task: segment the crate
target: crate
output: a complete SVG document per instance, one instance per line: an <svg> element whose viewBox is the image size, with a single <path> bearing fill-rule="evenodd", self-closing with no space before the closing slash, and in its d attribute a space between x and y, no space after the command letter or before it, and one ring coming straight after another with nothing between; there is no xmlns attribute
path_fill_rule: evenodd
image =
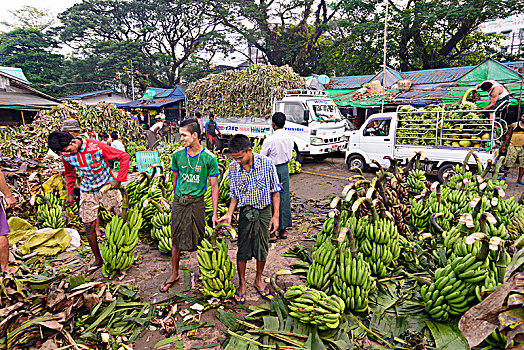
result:
<svg viewBox="0 0 524 350"><path fill-rule="evenodd" d="M163 162L160 161L158 151L140 151L136 153L136 157L137 167L138 171L143 171L147 170L150 166L158 164L162 165L163 170ZM155 173L161 173L164 171L157 168L159 167L154 167L156 168L150 170L150 175L155 175Z"/></svg>

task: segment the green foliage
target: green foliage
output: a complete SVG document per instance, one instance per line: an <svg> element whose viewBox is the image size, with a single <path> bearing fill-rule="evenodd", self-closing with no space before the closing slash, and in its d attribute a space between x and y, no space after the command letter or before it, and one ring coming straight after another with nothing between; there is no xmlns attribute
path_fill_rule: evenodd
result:
<svg viewBox="0 0 524 350"><path fill-rule="evenodd" d="M57 80L60 76L63 65L63 57L53 52L58 48L58 42L49 35L44 33L37 29L25 29L19 28L0 35L0 65L16 67L22 68L28 80L32 82L34 87L48 93L53 92L47 83Z"/></svg>

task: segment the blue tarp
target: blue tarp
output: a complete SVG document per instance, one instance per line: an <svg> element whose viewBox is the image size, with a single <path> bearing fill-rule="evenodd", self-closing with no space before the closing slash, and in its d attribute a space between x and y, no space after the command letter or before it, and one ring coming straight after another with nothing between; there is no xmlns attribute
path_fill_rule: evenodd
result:
<svg viewBox="0 0 524 350"><path fill-rule="evenodd" d="M134 101L128 103L118 104L115 105L119 108L125 107L130 108L156 108L160 107L183 100L186 97L176 97L172 98L168 98L148 99L142 99Z"/></svg>
<svg viewBox="0 0 524 350"><path fill-rule="evenodd" d="M167 88L147 87L145 92L141 99L121 104L116 104L117 107L138 108L156 108L160 107L183 100L185 97L182 87L178 85L174 88Z"/></svg>

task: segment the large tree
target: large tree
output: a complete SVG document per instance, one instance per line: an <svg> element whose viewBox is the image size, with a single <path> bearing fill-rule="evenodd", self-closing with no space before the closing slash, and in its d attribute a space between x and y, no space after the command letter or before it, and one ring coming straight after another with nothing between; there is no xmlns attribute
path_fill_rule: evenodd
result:
<svg viewBox="0 0 524 350"><path fill-rule="evenodd" d="M261 51L269 63L280 66L286 64L290 65L294 70L304 75L309 74L316 69L316 61L312 61L312 54L321 41L327 29L329 24L336 15L340 1L318 0L270 0L248 1L227 0L225 1L217 1L215 9L223 25L235 34L240 36L244 41Z"/></svg>
<svg viewBox="0 0 524 350"><path fill-rule="evenodd" d="M57 41L51 36L42 32L37 29L26 29L18 28L6 33L0 34L0 65L15 67L21 68L27 77L34 85L34 87L48 93L52 93L55 91L52 83L58 81L61 77L63 65L63 56L57 53L58 45Z"/></svg>
<svg viewBox="0 0 524 350"><path fill-rule="evenodd" d="M178 71L192 55L200 51L215 50L217 46L206 47L207 42L217 39L222 34L215 32L217 25L212 16L213 4L207 1L173 0L84 0L58 16L62 22L61 35L62 40L75 49L84 57L92 57L101 52L106 70L112 68L114 75L122 71L122 67L130 65L122 43L133 43L134 69L132 73L143 87L150 83L163 87L173 86L178 81Z"/></svg>
<svg viewBox="0 0 524 350"><path fill-rule="evenodd" d="M405 2L391 2L392 16L391 22L393 31L391 37L398 45L398 57L400 61L400 68L404 70L420 68L425 69L445 67L454 64L469 63L471 57L490 53L490 47L496 42L496 38L480 35L478 27L481 23L493 18L503 18L522 9L522 0L474 0L409 0Z"/></svg>

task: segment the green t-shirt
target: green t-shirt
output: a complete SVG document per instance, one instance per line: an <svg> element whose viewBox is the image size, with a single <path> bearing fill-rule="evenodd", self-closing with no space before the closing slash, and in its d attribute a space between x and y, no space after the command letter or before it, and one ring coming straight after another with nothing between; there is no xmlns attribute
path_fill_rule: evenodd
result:
<svg viewBox="0 0 524 350"><path fill-rule="evenodd" d="M178 173L178 176L175 189L175 195L179 196L186 195L190 195L196 197L203 195L206 190L208 177L219 176L218 162L214 154L208 150L204 148L200 153L193 157L189 156L186 147L176 150L172 157L172 171Z"/></svg>

